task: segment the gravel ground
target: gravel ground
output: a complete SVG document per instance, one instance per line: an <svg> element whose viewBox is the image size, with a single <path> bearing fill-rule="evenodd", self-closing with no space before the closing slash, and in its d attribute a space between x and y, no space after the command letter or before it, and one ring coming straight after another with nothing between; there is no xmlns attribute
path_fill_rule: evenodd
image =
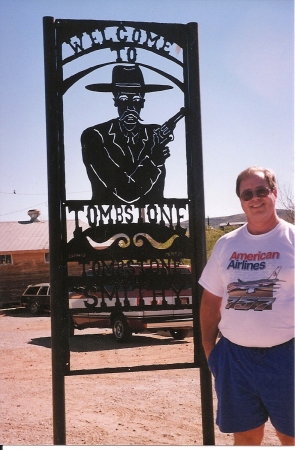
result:
<svg viewBox="0 0 295 450"><path fill-rule="evenodd" d="M183 445L188 446L203 445L199 370L194 368L144 372L70 376L65 378L66 426L67 445ZM33 317L23 312L0 314L0 343L1 353L0 376L1 383L0 412L1 423L0 434L0 443L4 445L53 445L51 358L50 316ZM149 334L133 335L130 343L122 345L117 343L109 330L104 329L100 330L93 330L76 331L70 342L71 370L134 365L157 364L193 361L193 337L188 337L182 341L175 341L169 335ZM231 445L233 441L232 435L220 433L216 427L215 434L215 445ZM262 445L279 445L272 426L267 422L266 435ZM214 395L214 411L216 407L216 400Z"/></svg>

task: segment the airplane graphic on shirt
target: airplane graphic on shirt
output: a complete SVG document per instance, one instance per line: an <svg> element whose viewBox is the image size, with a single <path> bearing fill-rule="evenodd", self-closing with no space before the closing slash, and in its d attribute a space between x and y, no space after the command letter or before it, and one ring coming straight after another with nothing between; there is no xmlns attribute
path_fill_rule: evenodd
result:
<svg viewBox="0 0 295 450"><path fill-rule="evenodd" d="M244 281L239 278L237 282L233 282L228 285L227 288L228 293L239 290L244 291L249 294L254 293L258 290L261 291L274 292L274 287L276 287L278 283L284 281L279 279L278 276L282 266L278 266L272 273L269 278L264 278L256 280Z"/></svg>

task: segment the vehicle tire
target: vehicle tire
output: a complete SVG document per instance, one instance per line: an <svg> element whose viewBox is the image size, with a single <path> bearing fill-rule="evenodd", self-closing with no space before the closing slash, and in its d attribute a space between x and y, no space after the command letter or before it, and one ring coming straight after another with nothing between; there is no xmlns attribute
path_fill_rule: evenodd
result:
<svg viewBox="0 0 295 450"><path fill-rule="evenodd" d="M178 340L183 340L188 334L188 330L184 329L170 329L170 333L173 338L173 339Z"/></svg>
<svg viewBox="0 0 295 450"><path fill-rule="evenodd" d="M118 343L119 342L126 342L131 337L132 333L130 329L124 316L125 315L119 315L114 318L113 325L113 333Z"/></svg>
<svg viewBox="0 0 295 450"><path fill-rule="evenodd" d="M32 301L29 306L30 313L33 315L37 315L40 311L40 306L38 302L36 301Z"/></svg>

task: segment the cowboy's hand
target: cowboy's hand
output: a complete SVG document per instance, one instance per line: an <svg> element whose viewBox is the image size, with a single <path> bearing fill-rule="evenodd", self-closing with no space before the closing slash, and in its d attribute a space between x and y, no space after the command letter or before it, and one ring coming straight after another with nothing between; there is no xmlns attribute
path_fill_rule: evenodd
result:
<svg viewBox="0 0 295 450"><path fill-rule="evenodd" d="M170 152L169 147L168 148L167 146L163 148L159 148L159 147L154 150L151 157L152 162L158 167L163 165L168 157L170 156Z"/></svg>

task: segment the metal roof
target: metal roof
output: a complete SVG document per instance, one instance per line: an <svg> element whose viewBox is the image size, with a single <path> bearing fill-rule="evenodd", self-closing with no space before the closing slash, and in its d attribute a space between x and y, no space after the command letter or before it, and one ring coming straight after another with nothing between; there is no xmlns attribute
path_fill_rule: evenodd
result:
<svg viewBox="0 0 295 450"><path fill-rule="evenodd" d="M17 222L0 222L0 253L6 252L21 251L44 250L49 250L49 238L48 221L40 221ZM72 239L75 226L75 220L67 220L67 232L68 240ZM87 224L80 222L79 224L83 229L83 230L87 228Z"/></svg>

